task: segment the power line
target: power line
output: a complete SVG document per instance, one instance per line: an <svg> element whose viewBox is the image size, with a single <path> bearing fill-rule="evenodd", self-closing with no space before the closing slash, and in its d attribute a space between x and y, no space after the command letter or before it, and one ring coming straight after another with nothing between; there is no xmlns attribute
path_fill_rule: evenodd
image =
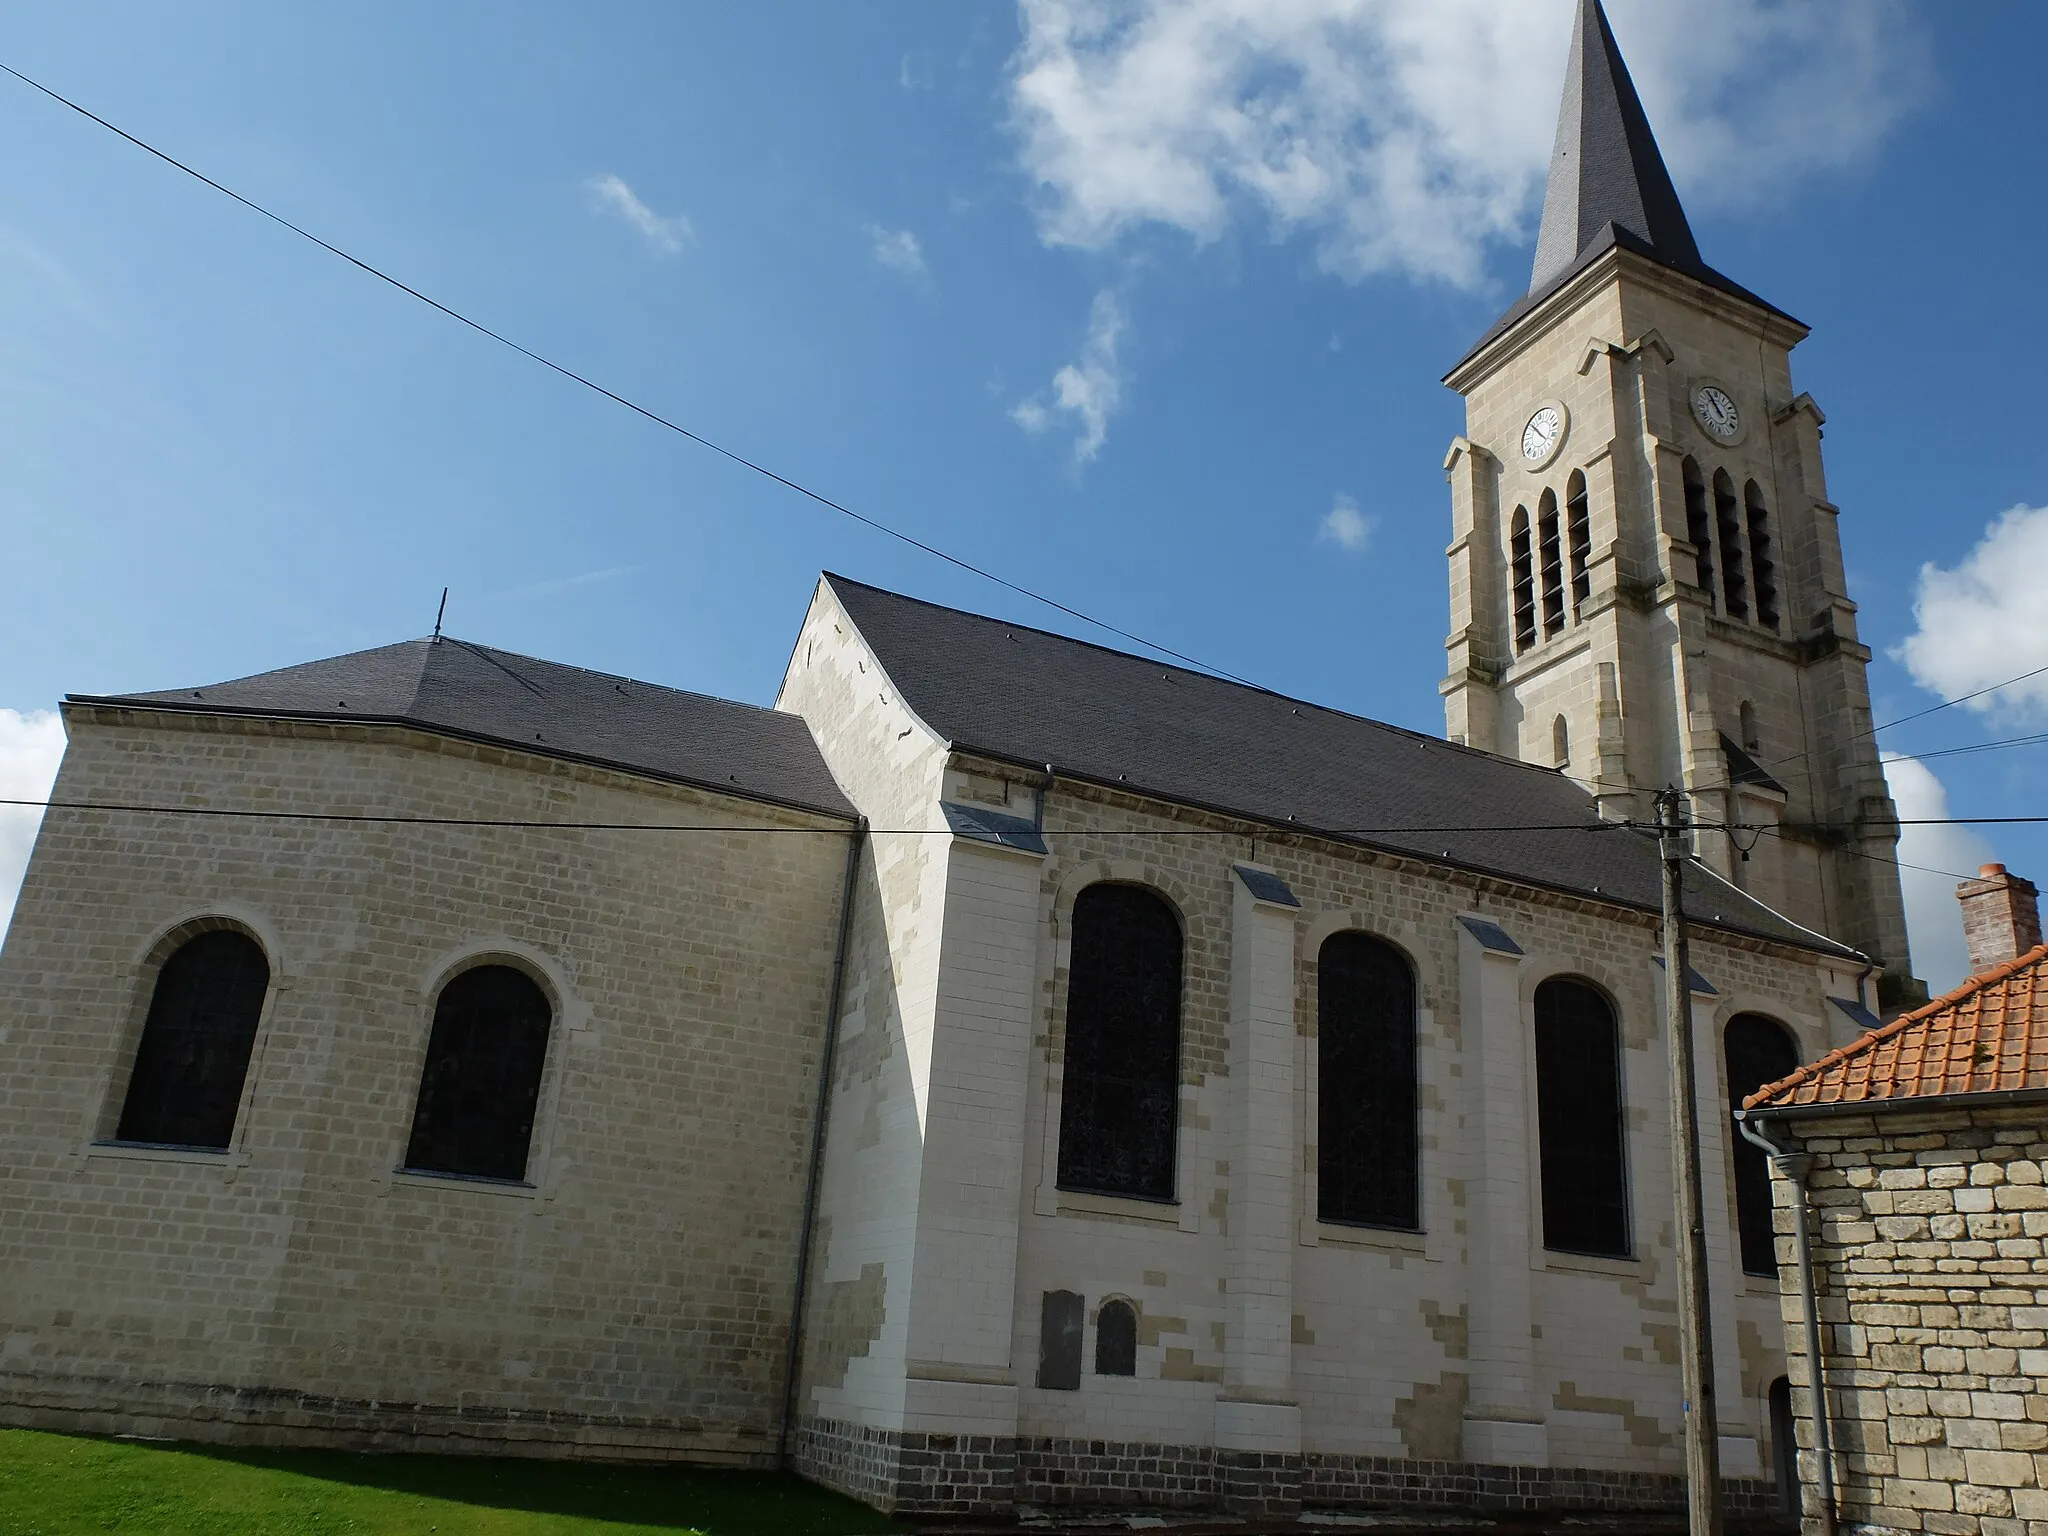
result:
<svg viewBox="0 0 2048 1536"><path fill-rule="evenodd" d="M1 71L179 171L426 306L571 381L656 424L810 500L897 541L1100 630L1213 675L1255 687L1251 680L1119 627L857 511L734 450L725 447L514 340L307 230L6 64L0 63Z"/></svg>

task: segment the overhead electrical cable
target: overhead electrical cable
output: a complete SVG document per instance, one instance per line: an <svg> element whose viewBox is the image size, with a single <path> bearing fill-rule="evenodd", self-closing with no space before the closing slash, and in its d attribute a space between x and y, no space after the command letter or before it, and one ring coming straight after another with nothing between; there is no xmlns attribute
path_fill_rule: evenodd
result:
<svg viewBox="0 0 2048 1536"><path fill-rule="evenodd" d="M726 447L536 351L410 285L240 193L1 61L0 70L168 165L424 305L557 374L670 431L804 497L899 542L1095 628L1208 673L1256 688L1251 680L1117 626L847 506L732 449Z"/></svg>

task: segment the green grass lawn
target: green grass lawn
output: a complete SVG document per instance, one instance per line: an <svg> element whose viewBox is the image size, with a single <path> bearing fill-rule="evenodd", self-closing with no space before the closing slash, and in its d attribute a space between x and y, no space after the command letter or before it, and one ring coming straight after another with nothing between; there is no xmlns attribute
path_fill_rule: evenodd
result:
<svg viewBox="0 0 2048 1536"><path fill-rule="evenodd" d="M610 1536L693 1531L708 1536L848 1536L897 1530L884 1516L792 1477L752 1472L511 1459L258 1450L116 1441L19 1430L0 1430L0 1536L61 1536L108 1532L155 1536Z"/></svg>

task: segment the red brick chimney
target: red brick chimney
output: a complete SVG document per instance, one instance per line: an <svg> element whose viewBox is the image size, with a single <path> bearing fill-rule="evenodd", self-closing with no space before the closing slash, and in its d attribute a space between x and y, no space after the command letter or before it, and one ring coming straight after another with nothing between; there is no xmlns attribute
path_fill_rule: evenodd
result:
<svg viewBox="0 0 2048 1536"><path fill-rule="evenodd" d="M1961 882L1956 888L1973 975L1981 974L2039 946L2042 940L2037 887L2029 880L2009 874L2003 864L1982 864L1978 879Z"/></svg>

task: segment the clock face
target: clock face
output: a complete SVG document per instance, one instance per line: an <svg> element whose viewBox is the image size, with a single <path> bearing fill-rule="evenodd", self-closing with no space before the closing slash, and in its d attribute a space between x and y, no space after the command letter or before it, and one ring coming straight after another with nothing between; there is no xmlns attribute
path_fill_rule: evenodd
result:
<svg viewBox="0 0 2048 1536"><path fill-rule="evenodd" d="M1710 435L1722 442L1731 442L1740 430L1740 417L1735 403L1725 391L1714 385L1704 385L1695 392L1693 406L1699 422Z"/></svg>
<svg viewBox="0 0 2048 1536"><path fill-rule="evenodd" d="M1526 461L1533 463L1545 459L1557 444L1562 428L1561 413L1553 406L1544 406L1537 410L1526 423L1522 438L1522 451Z"/></svg>

